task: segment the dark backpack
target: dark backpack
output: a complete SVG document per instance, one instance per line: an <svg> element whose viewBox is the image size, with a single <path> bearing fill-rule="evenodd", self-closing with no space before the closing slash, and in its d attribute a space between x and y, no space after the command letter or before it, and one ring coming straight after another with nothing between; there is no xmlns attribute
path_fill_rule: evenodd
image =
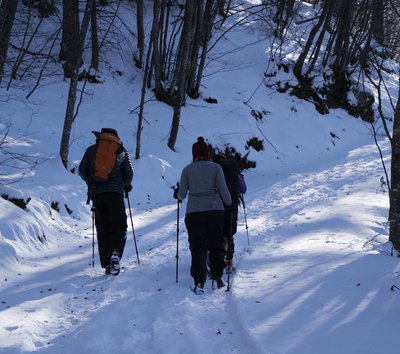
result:
<svg viewBox="0 0 400 354"><path fill-rule="evenodd" d="M239 172L236 161L234 160L221 160L223 161L218 161L218 164L220 164L223 170L226 183L228 188L231 195L232 201L238 204L239 202L239 195L241 194L239 190L239 182L238 180Z"/></svg>
<svg viewBox="0 0 400 354"><path fill-rule="evenodd" d="M113 134L102 132L104 133L97 133L96 152L95 160L93 164L93 172L92 179L96 182L106 182L110 180L116 173L117 165L117 156L122 152L123 148L121 140Z"/></svg>

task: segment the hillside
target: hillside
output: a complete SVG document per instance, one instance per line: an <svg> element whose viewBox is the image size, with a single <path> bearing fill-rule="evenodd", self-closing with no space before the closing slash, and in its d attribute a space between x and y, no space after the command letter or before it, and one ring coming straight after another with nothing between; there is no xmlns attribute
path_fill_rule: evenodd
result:
<svg viewBox="0 0 400 354"><path fill-rule="evenodd" d="M3 183L0 188L3 195L28 201L25 210L0 197L0 264L2 271L0 282L0 352L8 353L146 353L225 353L312 354L397 353L400 342L397 332L400 293L390 286L398 284L399 266L397 257L391 257L387 237L388 194L381 182L383 170L370 126L339 109L320 116L313 104L260 84L266 70L273 40L258 22L247 22L230 30L210 53L200 99L188 99L184 108L175 152L166 147L172 116L172 108L153 99L146 103L141 158L133 161L135 173L130 201L140 258L137 265L130 219L122 273L117 277L106 277L99 265L97 250L92 268L92 215L86 203L86 186L77 174L64 170L58 155L69 82L50 78L28 100L23 89L13 88L5 93L7 100L1 101L0 125L8 131L7 150L30 157L24 164L38 161L15 183ZM240 208L235 258L236 270L231 279L231 291L213 290L209 281L203 297L191 293L190 257L184 220L185 202L180 210L179 235L179 282L175 281L177 225L177 206L170 189L179 179L182 168L190 162L192 144L202 135L215 147L232 146L257 164L245 172L248 190L245 196L246 208ZM94 142L93 130L109 127L116 128L133 160L138 112L130 112L139 104L142 72L116 59L114 65L124 73L121 77L104 68L101 74L102 84L92 84L85 95L73 128L70 150L70 170L77 166L87 146ZM264 150L246 149L247 142L254 137L263 141ZM378 135L387 164L390 157L390 147L385 137ZM292 80L291 74L280 70L274 80ZM391 91L396 92L396 77L391 77ZM207 103L204 98L217 99L215 104ZM256 119L252 111L261 112L261 119ZM2 180L13 176L7 171ZM224 26L232 25L233 17Z"/></svg>

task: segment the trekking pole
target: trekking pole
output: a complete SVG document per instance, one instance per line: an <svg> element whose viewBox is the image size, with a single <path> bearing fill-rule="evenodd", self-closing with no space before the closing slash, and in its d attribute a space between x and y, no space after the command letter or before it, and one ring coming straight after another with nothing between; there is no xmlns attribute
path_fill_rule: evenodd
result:
<svg viewBox="0 0 400 354"><path fill-rule="evenodd" d="M177 198L177 227L176 246L176 283L178 283L178 270L179 250L179 217L180 201L177 196L179 188L179 182L177 182L176 186L174 186L170 187L174 190L173 196L176 200Z"/></svg>
<svg viewBox="0 0 400 354"><path fill-rule="evenodd" d="M131 210L131 208L129 196L127 191L125 194L125 196L128 202L128 205L130 217L132 230L134 242L136 253L138 265L140 265L140 263L138 251L136 239L134 228L132 215Z"/></svg>
<svg viewBox="0 0 400 354"><path fill-rule="evenodd" d="M95 208L93 205L91 209L92 213L92 268L94 268L94 246L95 240L94 242L95 230Z"/></svg>
<svg viewBox="0 0 400 354"><path fill-rule="evenodd" d="M241 194L241 199L243 207L244 213L245 223L247 236L248 246L250 246L249 237L248 226L247 222L246 209L244 200L244 196L245 195Z"/></svg>
<svg viewBox="0 0 400 354"><path fill-rule="evenodd" d="M178 283L178 269L179 251L179 213L180 205L179 207L180 202L178 198L177 200L177 228L176 245L176 283Z"/></svg>
<svg viewBox="0 0 400 354"><path fill-rule="evenodd" d="M233 239L232 230L233 216L233 212L231 212L230 215L229 237L228 243L229 242L228 248L229 252L228 256L230 257L228 265L227 284L227 287L226 292L229 292L230 290L230 275L232 271L233 252L232 251Z"/></svg>

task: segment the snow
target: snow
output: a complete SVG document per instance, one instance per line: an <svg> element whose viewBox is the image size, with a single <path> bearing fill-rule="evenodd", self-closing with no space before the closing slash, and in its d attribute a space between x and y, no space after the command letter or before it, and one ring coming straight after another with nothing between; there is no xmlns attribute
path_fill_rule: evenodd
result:
<svg viewBox="0 0 400 354"><path fill-rule="evenodd" d="M141 72L135 72L133 83L128 73L118 77L104 71L101 85L89 85L91 95L85 96L73 129L70 150L70 169L77 166L87 146L95 141L91 131L107 127L116 127L132 158L135 171L133 189L129 197L140 260L138 265L134 244L131 221L128 219L128 237L119 277L105 276L99 264L96 246L94 264L92 268L92 215L86 200L86 187L78 175L63 169L58 154L69 82L49 80L27 100L23 91L14 88L8 92L10 100L1 102L0 124L9 125L10 151L33 155L40 163L30 169L28 162L17 162L26 168L23 178L12 184L4 183L11 173L2 174L1 193L17 198L31 198L25 211L0 197L0 351L8 354L25 353L59 354L64 353L184 353L347 354L398 353L400 338L397 334L400 292L390 286L399 284L400 265L397 257L392 257L388 237L388 195L386 186L379 182L384 173L369 125L339 110L332 110L328 115L320 116L312 104L259 85L268 62L269 42L262 38L256 23L236 27L211 51L202 90L202 98L217 98L218 104L189 99L184 107L175 153L166 146L173 112L170 107L154 100L146 103L141 158L134 161L137 114L129 112L140 103ZM200 135L222 150L227 143L244 154L246 141L254 137L264 140L264 150L258 153L250 147L249 158L257 162L257 167L244 172L248 188L245 196L246 208L240 208L235 259L236 270L230 278L230 291L211 289L211 282L206 283L205 294L200 296L191 292L190 257L184 220L185 203L180 207L178 279L176 283L177 207L170 188L178 181L183 168L191 160L191 146ZM379 139L386 163L390 162L390 145L381 133ZM258 122L251 114L251 108L264 113ZM51 208L52 202L58 202L59 212Z"/></svg>

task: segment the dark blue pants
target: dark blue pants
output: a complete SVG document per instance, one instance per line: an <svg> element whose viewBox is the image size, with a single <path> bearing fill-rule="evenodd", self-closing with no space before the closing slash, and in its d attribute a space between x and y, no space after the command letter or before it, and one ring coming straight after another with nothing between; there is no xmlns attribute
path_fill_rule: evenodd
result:
<svg viewBox="0 0 400 354"><path fill-rule="evenodd" d="M110 192L111 193L103 193L95 196L94 200L95 212L95 220L97 233L98 247L101 266L103 268L110 264L111 253L116 249L119 253L120 257L122 257L126 241L127 222L127 218L125 210L124 198L122 194Z"/></svg>
<svg viewBox="0 0 400 354"><path fill-rule="evenodd" d="M222 277L225 265L224 258L225 252L223 244L224 211L215 210L211 211L198 212L186 214L185 221L189 237L189 244L192 258L191 263L191 275L194 280L194 284L203 283L206 281L207 273L207 251L210 250L210 271L212 277Z"/></svg>

